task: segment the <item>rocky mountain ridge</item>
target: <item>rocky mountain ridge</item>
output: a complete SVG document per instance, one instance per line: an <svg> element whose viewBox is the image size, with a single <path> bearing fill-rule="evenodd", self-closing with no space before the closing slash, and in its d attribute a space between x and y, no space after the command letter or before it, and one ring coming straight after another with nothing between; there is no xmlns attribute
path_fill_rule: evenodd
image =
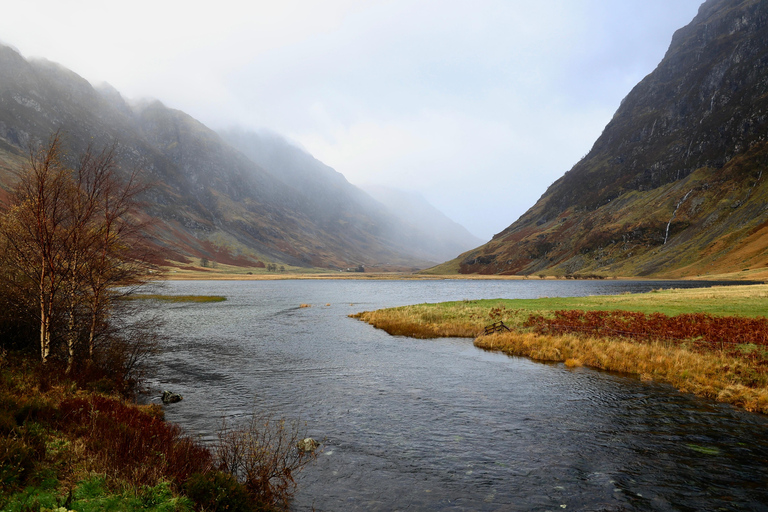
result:
<svg viewBox="0 0 768 512"><path fill-rule="evenodd" d="M768 175L763 174L768 158L768 3L755 0L707 0L689 25L677 31L661 64L629 93L588 154L569 171L549 187L536 204L519 219L487 243L434 270L489 274L691 276L761 267L768 265Z"/></svg>

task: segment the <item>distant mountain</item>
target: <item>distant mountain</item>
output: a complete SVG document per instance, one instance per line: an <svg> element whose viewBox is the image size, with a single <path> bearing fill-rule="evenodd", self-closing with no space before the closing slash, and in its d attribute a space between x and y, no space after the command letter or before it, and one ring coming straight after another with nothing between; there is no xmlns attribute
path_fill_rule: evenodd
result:
<svg viewBox="0 0 768 512"><path fill-rule="evenodd" d="M391 245L425 260L444 261L482 242L430 205L422 198L413 194L397 193L394 189L370 188L363 190L350 184L343 175L316 159L307 152L274 133L231 129L219 131L222 138L291 189L294 195L301 198L303 206L325 222L331 222L345 211L377 220L378 236Z"/></svg>
<svg viewBox="0 0 768 512"><path fill-rule="evenodd" d="M389 187L368 185L362 187L369 195L386 206L391 211L403 222L412 225L418 230L424 233L430 233L436 240L429 246L434 249L440 261L451 259L457 254L461 253L482 243L481 239L472 234L465 228L452 220L426 200L422 195Z"/></svg>
<svg viewBox="0 0 768 512"><path fill-rule="evenodd" d="M437 269L487 274L582 274L660 276L687 276L768 266L768 2L752 0L707 0L689 25L677 31L661 64L629 93L589 153L546 191L530 210L484 245Z"/></svg>
<svg viewBox="0 0 768 512"><path fill-rule="evenodd" d="M394 213L348 183L343 176L282 139L235 132L224 133L227 140L188 115L154 100L131 106L116 90L107 85L96 88L73 72L46 60L27 60L10 47L0 46L0 185L7 190L13 180L13 172L26 160L30 146L47 142L54 132L59 131L72 158L91 144L98 148L117 142L119 164L125 169L143 168L146 178L156 185L146 198L146 214L156 220L151 236L167 260L183 264L203 259L244 266L273 262L307 267L342 268L361 265L371 268L419 268L440 261L443 249L441 240L401 221Z"/></svg>

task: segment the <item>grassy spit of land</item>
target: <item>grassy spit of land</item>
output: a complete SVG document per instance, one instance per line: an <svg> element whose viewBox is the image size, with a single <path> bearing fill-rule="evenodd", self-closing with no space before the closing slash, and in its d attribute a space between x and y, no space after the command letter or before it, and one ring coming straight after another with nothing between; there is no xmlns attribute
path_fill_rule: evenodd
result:
<svg viewBox="0 0 768 512"><path fill-rule="evenodd" d="M465 301L435 304L423 304L359 313L354 316L392 334L424 338L453 336L462 337L476 337L475 346L543 361L560 361L569 366L584 366L636 374L645 379L670 383L681 390L743 407L748 410L768 413L768 370L765 366L767 346L744 344L743 349L744 357L734 355L734 351L703 350L693 341L673 344L662 341L641 343L621 337L568 334L562 335L549 335L537 333L523 325L532 314L550 315L557 310L607 311L617 310L674 315L699 312L719 316L759 317L768 315L768 285L753 285L655 291L650 293L584 297ZM512 329L509 333L482 335L484 326L500 320ZM759 350L761 357L748 357Z"/></svg>
<svg viewBox="0 0 768 512"><path fill-rule="evenodd" d="M222 296L190 295L174 295L152 294L133 294L125 297L124 300L154 300L163 302L182 303L197 303L220 302L226 301L226 297Z"/></svg>

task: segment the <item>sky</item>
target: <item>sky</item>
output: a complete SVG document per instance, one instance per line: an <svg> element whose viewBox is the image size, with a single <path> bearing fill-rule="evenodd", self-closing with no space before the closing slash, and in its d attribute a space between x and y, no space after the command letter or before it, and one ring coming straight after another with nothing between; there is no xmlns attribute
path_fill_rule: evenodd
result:
<svg viewBox="0 0 768 512"><path fill-rule="evenodd" d="M181 109L214 129L240 127L278 132L360 186L381 185L418 192L437 208L484 240L507 227L532 206L551 184L587 153L630 89L655 68L667 50L674 31L692 21L702 0L256 0L180 1L26 0L4 5L0 26L0 41L16 48L27 58L42 57L64 65L96 85L106 81L131 101L155 97L171 108Z"/></svg>

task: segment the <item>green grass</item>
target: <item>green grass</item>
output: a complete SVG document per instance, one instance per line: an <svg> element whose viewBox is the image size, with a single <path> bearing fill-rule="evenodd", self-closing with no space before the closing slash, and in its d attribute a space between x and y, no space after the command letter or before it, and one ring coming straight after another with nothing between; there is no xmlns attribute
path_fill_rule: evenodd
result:
<svg viewBox="0 0 768 512"><path fill-rule="evenodd" d="M641 312L646 314L658 312L671 316L686 313L706 313L719 316L738 316L755 317L768 315L768 285L746 285L708 288L662 290L639 294L627 294L606 296L567 297L527 299L505 299L471 300L409 306L411 308L424 308L424 313L434 318L454 318L462 316L462 312L475 313L488 312L495 308L500 308L525 313L526 319L529 313L562 310L621 310Z"/></svg>
<svg viewBox="0 0 768 512"><path fill-rule="evenodd" d="M532 313L546 316L556 310L594 310L605 311L620 310L641 312L645 314L660 313L671 316L687 313L704 313L719 316L734 316L755 317L768 315L768 284L689 289L658 290L647 293L563 298L469 300L441 303L427 303L360 313L352 316L367 322L392 334L424 338L449 336L472 337L481 334L485 326L501 319L509 327L521 327Z"/></svg>
<svg viewBox="0 0 768 512"><path fill-rule="evenodd" d="M36 486L30 486L10 497L3 507L3 512L26 512L32 510L48 511L71 510L79 512L94 512L107 510L128 512L137 511L172 512L190 512L194 510L193 502L185 497L174 496L168 483L162 482L155 486L145 486L137 491L127 490L117 493L109 490L103 477L96 476L76 484L70 496L58 489L58 483L55 479L47 480ZM63 509L64 504L69 506Z"/></svg>
<svg viewBox="0 0 768 512"><path fill-rule="evenodd" d="M198 303L221 302L226 301L226 297L222 296L187 295L172 295L150 294L137 294L125 297L125 300L154 300L177 303L186 302Z"/></svg>

